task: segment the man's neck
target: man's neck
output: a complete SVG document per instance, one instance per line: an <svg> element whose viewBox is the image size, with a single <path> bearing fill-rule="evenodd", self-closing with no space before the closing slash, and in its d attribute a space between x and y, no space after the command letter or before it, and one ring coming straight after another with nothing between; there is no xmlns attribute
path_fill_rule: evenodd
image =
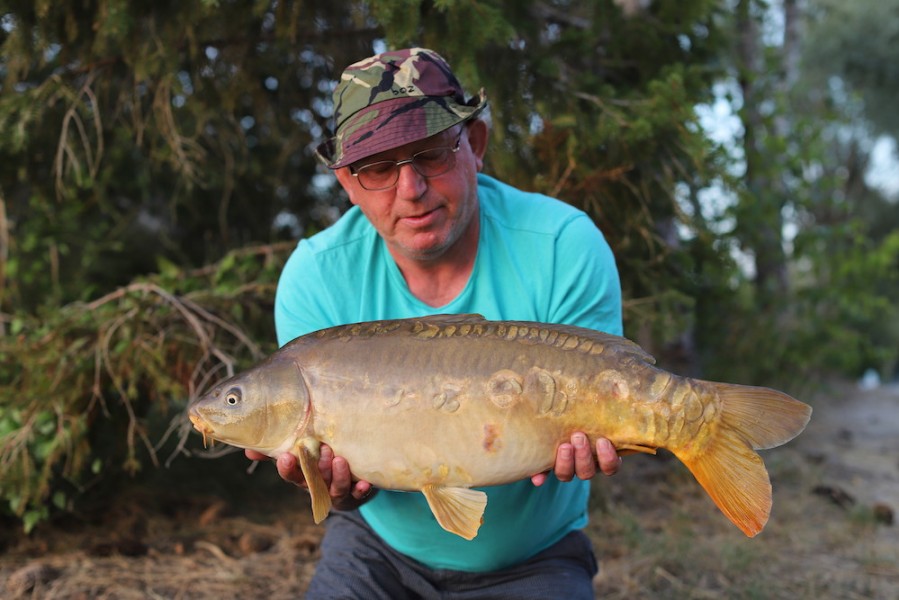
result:
<svg viewBox="0 0 899 600"><path fill-rule="evenodd" d="M413 258L390 250L404 278L411 293L417 298L431 307L445 306L459 295L467 284L473 270L478 248L479 228L475 219L476 225L469 231L452 247L438 257L430 258Z"/></svg>
<svg viewBox="0 0 899 600"><path fill-rule="evenodd" d="M426 304L433 307L443 306L449 303L459 295L465 287L473 269L473 261L464 268L453 265L437 264L425 267L418 265L413 265L406 267L399 265L410 291L414 296Z"/></svg>

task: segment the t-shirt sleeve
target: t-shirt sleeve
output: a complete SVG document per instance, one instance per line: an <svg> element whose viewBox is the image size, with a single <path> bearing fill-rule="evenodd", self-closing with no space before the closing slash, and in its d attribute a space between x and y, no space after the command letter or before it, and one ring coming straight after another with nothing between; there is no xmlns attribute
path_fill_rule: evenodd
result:
<svg viewBox="0 0 899 600"><path fill-rule="evenodd" d="M275 297L274 315L278 344L282 346L297 337L335 324L331 299L327 292L328 288L319 268L315 255L305 241L301 241L289 258L280 276Z"/></svg>
<svg viewBox="0 0 899 600"><path fill-rule="evenodd" d="M617 335L623 334L620 281L614 256L609 245L603 235L587 215L581 214L567 223L556 238L555 271L550 317L551 322L577 325Z"/></svg>

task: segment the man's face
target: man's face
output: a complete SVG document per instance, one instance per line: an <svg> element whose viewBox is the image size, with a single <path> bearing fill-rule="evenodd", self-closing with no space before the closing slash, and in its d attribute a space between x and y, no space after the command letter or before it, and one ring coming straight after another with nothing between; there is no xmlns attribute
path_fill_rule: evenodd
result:
<svg viewBox="0 0 899 600"><path fill-rule="evenodd" d="M487 127L481 120L451 128L437 135L368 157L347 168L337 169L336 174L339 181L347 192L352 203L359 207L388 245L393 254L417 261L437 260L458 243L476 243L477 237L470 234L477 232L478 207L476 175L483 165L482 159L486 147ZM459 149L453 156L455 164L448 172L429 178L422 177L409 163L399 166L399 176L395 186L375 191L364 189L352 171L379 161L405 161L420 152L434 148L452 148L459 138Z"/></svg>

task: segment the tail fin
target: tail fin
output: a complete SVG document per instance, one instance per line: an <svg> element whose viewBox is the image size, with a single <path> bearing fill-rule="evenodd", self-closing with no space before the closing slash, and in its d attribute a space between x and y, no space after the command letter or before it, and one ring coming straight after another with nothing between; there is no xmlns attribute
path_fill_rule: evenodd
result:
<svg viewBox="0 0 899 600"><path fill-rule="evenodd" d="M772 502L770 481L763 460L754 450L771 448L784 444L798 435L805 427L811 417L811 407L781 392L772 389L719 383L712 383L721 401L721 420L708 442L693 451L672 449L681 461L687 466L721 511L750 538L761 532L769 517Z"/></svg>

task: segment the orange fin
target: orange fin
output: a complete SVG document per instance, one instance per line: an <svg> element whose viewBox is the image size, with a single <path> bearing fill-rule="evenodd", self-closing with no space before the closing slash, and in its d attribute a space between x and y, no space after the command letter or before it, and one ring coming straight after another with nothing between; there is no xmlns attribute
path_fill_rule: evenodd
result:
<svg viewBox="0 0 899 600"><path fill-rule="evenodd" d="M793 398L787 394L770 388L714 383L717 392L722 401L723 421L738 431L743 438L755 449L770 449L784 444L794 438L802 432L810 419L812 411L810 406Z"/></svg>
<svg viewBox="0 0 899 600"><path fill-rule="evenodd" d="M487 502L487 497L484 492L465 488L428 485L422 491L438 523L446 530L469 540L475 538L483 519L483 515Z"/></svg>
<svg viewBox="0 0 899 600"><path fill-rule="evenodd" d="M753 537L761 531L769 518L772 501L772 490L767 471L762 458L733 431L722 428L717 436L698 454L692 457L686 457L675 452L723 513L749 537Z"/></svg>
<svg viewBox="0 0 899 600"><path fill-rule="evenodd" d="M332 504L328 489L317 465L318 454L317 449L318 443L314 441L302 440L296 446L296 454L301 469L308 486L311 497L314 523L318 524L328 516ZM315 445L315 451L311 450L307 445Z"/></svg>
<svg viewBox="0 0 899 600"><path fill-rule="evenodd" d="M709 440L699 448L672 450L690 470L721 511L750 538L761 532L769 517L772 501L772 491L769 476L762 459L754 449L770 448L781 445L792 439L804 429L811 415L811 407L781 392L765 388L713 383L721 401L721 417Z"/></svg>
<svg viewBox="0 0 899 600"><path fill-rule="evenodd" d="M615 447L620 457L633 454L642 453L654 455L657 453L657 448L638 444L626 443L615 443Z"/></svg>

